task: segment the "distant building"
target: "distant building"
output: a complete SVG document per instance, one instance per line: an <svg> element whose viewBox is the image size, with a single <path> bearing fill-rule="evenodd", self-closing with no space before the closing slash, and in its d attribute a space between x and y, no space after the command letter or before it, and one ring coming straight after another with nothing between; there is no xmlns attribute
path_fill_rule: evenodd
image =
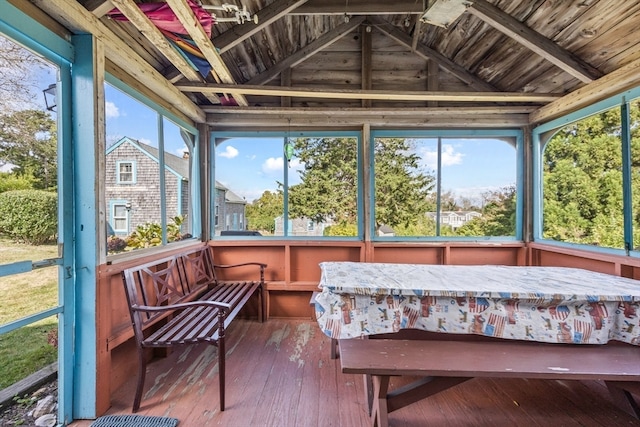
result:
<svg viewBox="0 0 640 427"><path fill-rule="evenodd" d="M288 236L324 236L324 229L334 224L332 221L322 222L315 222L307 218L288 219ZM275 219L275 230L274 234L277 236L284 236L284 224L283 217L280 216Z"/></svg>
<svg viewBox="0 0 640 427"><path fill-rule="evenodd" d="M220 235L222 231L241 231L246 229L246 200L233 192L216 180L214 216L214 227L216 235Z"/></svg>
<svg viewBox="0 0 640 427"><path fill-rule="evenodd" d="M454 230L460 227L475 218L483 216L480 212L472 211L441 211L440 216L440 225L446 225L450 226ZM428 212L427 216L435 221L436 219L436 212Z"/></svg>

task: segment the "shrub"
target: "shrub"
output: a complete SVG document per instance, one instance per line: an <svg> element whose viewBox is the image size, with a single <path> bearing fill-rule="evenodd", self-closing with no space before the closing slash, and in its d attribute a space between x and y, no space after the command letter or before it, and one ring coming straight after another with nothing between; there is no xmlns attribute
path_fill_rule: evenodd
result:
<svg viewBox="0 0 640 427"><path fill-rule="evenodd" d="M138 226L126 239L127 246L125 250L141 249L144 248L161 245L162 241L162 226L158 223L146 223ZM167 224L167 240L170 242L181 240L183 237L180 231L184 218L183 216L177 216L172 219L172 223Z"/></svg>
<svg viewBox="0 0 640 427"><path fill-rule="evenodd" d="M13 173L4 172L0 172L0 194L7 191L18 190L24 190L33 188L35 180L32 175L17 175Z"/></svg>
<svg viewBox="0 0 640 427"><path fill-rule="evenodd" d="M16 190L0 193L0 232L19 242L23 242L36 245L45 243L55 237L57 230L57 194L40 190Z"/></svg>
<svg viewBox="0 0 640 427"><path fill-rule="evenodd" d="M110 253L114 253L119 252L124 250L127 245L126 241L123 239L119 237L115 236L109 236L107 239L107 251Z"/></svg>

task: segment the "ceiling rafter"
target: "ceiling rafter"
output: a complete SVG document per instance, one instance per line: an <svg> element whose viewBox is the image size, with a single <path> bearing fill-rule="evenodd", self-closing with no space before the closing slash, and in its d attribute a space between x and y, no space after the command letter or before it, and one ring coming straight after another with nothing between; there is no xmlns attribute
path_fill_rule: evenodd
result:
<svg viewBox="0 0 640 427"><path fill-rule="evenodd" d="M473 74L463 67L436 51L420 43L417 43L414 52L425 59L431 59L437 62L439 66L476 90L489 91L497 92L498 89ZM413 38L390 23L379 17L369 17L369 20L375 28L402 45L412 50L414 42Z"/></svg>
<svg viewBox="0 0 640 427"><path fill-rule="evenodd" d="M235 25L223 33L212 39L213 45L217 47L221 54L241 43L245 40L273 23L297 8L309 0L277 0L254 14L258 17L258 24L248 23L241 25Z"/></svg>
<svg viewBox="0 0 640 427"><path fill-rule="evenodd" d="M235 80L217 51L190 7L186 0L167 0L167 3L186 30L191 38L196 44L207 60L212 67L212 71L217 76L217 80L230 86L230 87L236 84ZM221 93L230 93L238 104L242 106L247 106L248 102L243 95L233 90L229 90Z"/></svg>
<svg viewBox="0 0 640 427"><path fill-rule="evenodd" d="M302 62L341 38L359 26L365 20L364 16L351 19L347 22L342 24L319 37L315 40L286 58L282 60L265 71L255 76L245 83L249 85L260 85L269 81L275 77L283 70L287 68L292 67Z"/></svg>
<svg viewBox="0 0 640 427"><path fill-rule="evenodd" d="M133 0L109 0L113 5L157 48L179 71L188 81L202 82L204 80L198 71L194 69L174 47L170 45L166 38L162 33L149 19L140 9ZM211 102L219 105L220 101L216 94L207 93L203 95Z"/></svg>
<svg viewBox="0 0 640 427"><path fill-rule="evenodd" d="M344 15L345 13L349 15L379 15L402 14L422 14L424 11L423 2L414 0L377 1L365 0L309 0L306 4L300 7L291 13L293 15Z"/></svg>
<svg viewBox="0 0 640 427"><path fill-rule="evenodd" d="M534 52L583 82L589 83L603 75L599 70L576 57L562 47L535 31L505 12L484 0L474 0L472 4L467 11Z"/></svg>
<svg viewBox="0 0 640 427"><path fill-rule="evenodd" d="M104 42L105 48L105 55L136 80L144 83L149 90L171 104L179 111L196 122L201 122L205 120L205 113L187 97L172 85L167 83L166 79L101 22L98 18L74 0L32 0L33 3L71 31L77 33L90 33Z"/></svg>
<svg viewBox="0 0 640 427"><path fill-rule="evenodd" d="M210 91L215 92L228 92L232 88L243 94L265 96L283 96L340 99L359 99L413 101L441 101L464 102L531 102L543 104L557 100L563 94L542 94L518 92L445 92L411 91L375 90L323 89L309 87L289 87L254 85L241 85L236 87L232 85L197 83L183 83L175 85L179 89L186 92Z"/></svg>

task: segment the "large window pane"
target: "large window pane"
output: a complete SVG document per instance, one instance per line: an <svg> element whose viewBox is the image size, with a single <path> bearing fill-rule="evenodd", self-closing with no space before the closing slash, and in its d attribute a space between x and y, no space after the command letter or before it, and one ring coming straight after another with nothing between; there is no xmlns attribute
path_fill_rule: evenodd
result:
<svg viewBox="0 0 640 427"><path fill-rule="evenodd" d="M105 163L105 196L107 207L107 250L110 255L120 252L146 248L174 242L191 237L192 222L190 189L192 171L190 146L192 146L193 136L185 132L178 126L152 109L109 84L105 84L107 145Z"/></svg>
<svg viewBox="0 0 640 427"><path fill-rule="evenodd" d="M215 168L216 187L213 225L216 235L252 235L305 237L312 238L326 236L358 236L358 140L354 137L302 137L290 138L284 136L277 138L243 138L221 139L217 140Z"/></svg>
<svg viewBox="0 0 640 427"><path fill-rule="evenodd" d="M502 140L491 138L436 138L376 138L374 150L375 198L375 228L378 236L418 237L423 236L514 236L516 221L516 152L513 138Z"/></svg>
<svg viewBox="0 0 640 427"><path fill-rule="evenodd" d="M622 192L622 161L620 109L617 107L586 118L561 128L546 144L543 155L543 237L559 241L622 249L624 245L623 197Z"/></svg>
<svg viewBox="0 0 640 427"><path fill-rule="evenodd" d="M637 251L640 250L640 100L636 99L629 103L631 145L630 149L631 167L631 181L630 186L632 198L632 212L633 236L632 249Z"/></svg>

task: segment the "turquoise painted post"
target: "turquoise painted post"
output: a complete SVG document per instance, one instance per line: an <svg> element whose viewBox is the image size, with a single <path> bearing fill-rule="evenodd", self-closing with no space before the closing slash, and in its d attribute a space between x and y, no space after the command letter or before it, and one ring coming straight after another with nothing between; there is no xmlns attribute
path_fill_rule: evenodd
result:
<svg viewBox="0 0 640 427"><path fill-rule="evenodd" d="M75 291L75 368L73 402L73 419L96 418L96 376L97 372L96 347L97 324L96 319L97 275L98 245L102 243L97 236L104 236L104 230L98 230L98 190L100 185L97 165L100 154L96 146L96 136L99 129L95 125L98 121L94 114L96 98L95 79L96 73L94 57L94 38L90 35L78 35L71 38L75 46L77 58L73 66L71 100L73 120L74 191L75 235L76 248L75 273L76 284Z"/></svg>

